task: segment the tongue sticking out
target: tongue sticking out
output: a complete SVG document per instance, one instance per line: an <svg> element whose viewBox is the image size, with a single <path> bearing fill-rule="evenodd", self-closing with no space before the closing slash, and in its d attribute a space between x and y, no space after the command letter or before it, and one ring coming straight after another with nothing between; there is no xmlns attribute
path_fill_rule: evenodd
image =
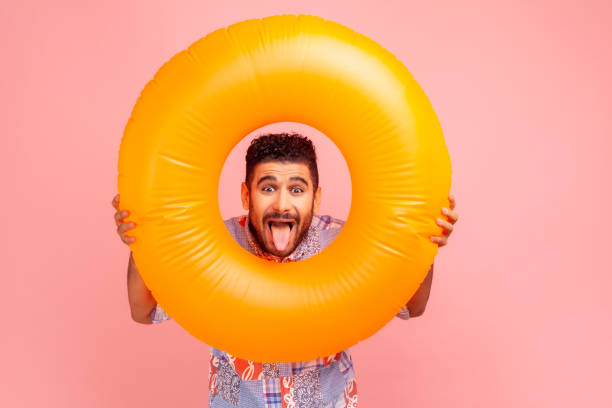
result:
<svg viewBox="0 0 612 408"><path fill-rule="evenodd" d="M271 224L271 231L275 247L279 252L283 252L288 246L291 229L290 228L289 223L283 222L275 222Z"/></svg>

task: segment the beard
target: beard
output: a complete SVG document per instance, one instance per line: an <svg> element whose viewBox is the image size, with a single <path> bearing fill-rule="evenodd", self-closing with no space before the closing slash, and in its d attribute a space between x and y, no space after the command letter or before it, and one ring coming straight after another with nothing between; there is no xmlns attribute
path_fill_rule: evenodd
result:
<svg viewBox="0 0 612 408"><path fill-rule="evenodd" d="M260 219L254 220L252 218L254 213L252 203L249 204L248 226L252 235L255 239L262 250L274 256L283 258L291 254L303 240L307 233L311 224L313 215L314 200L310 210L303 218L298 214L291 214L287 213L281 214L274 211L267 212L262 215ZM268 222L269 219L277 219L290 220L295 223L293 227L296 232L292 234L295 238L287 244L287 248L280 252L272 241L267 238L267 230L269 229Z"/></svg>

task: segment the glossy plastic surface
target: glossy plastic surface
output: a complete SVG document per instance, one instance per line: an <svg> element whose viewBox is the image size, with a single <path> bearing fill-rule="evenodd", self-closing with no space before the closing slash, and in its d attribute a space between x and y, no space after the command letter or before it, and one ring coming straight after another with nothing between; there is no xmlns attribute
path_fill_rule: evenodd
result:
<svg viewBox="0 0 612 408"><path fill-rule="evenodd" d="M333 354L369 337L390 321L417 289L437 253L437 245L428 238L443 231L434 221L447 202L451 181L450 160L438 120L429 100L403 64L378 44L342 25L316 17L286 15L246 21L215 31L170 59L144 88L125 129L119 156L119 189L122 207L131 211L136 241L131 247L141 275L161 306L187 331L205 343L243 358L258 361L298 361ZM221 218L217 198L219 176L226 157L237 142L249 132L267 124L286 121L305 123L325 133L341 149L350 170L353 189L350 215L339 237L317 256L296 263L278 264L259 259L243 250L228 233Z"/></svg>

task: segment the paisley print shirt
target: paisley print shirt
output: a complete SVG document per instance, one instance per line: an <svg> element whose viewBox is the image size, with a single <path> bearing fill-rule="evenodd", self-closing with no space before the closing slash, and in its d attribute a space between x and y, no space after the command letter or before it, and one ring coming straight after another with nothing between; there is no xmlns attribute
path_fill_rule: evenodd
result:
<svg viewBox="0 0 612 408"><path fill-rule="evenodd" d="M248 408L356 408L358 398L353 365L349 350L342 351L333 355L308 361L294 362L263 363L241 359L221 350L211 348L208 380L209 408L243 407ZM243 248L256 255L275 262L289 262L301 260L317 254L331 243L338 235L345 222L328 216L314 215L309 230L291 255L281 260L267 254L260 248L249 229L247 215L226 219L225 224L230 233ZM159 323L170 318L158 304L151 313L153 323ZM406 320L410 315L405 306L397 315Z"/></svg>

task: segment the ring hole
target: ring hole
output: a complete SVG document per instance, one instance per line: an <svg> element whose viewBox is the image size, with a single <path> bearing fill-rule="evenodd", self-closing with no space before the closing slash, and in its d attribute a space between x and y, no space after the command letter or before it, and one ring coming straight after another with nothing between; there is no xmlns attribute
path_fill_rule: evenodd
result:
<svg viewBox="0 0 612 408"><path fill-rule="evenodd" d="M331 139L318 130L307 125L295 122L279 122L261 127L246 135L232 150L226 159L220 176L218 197L221 216L225 220L247 214L243 207L241 199L241 184L245 179L246 165L245 158L247 150L252 140L260 136L268 134L286 133L291 134L296 133L306 137L311 140L315 148L321 193L321 199L319 211L315 215L332 217L343 221L347 219L350 210L352 190L349 170L343 155ZM324 243L329 244L331 240Z"/></svg>

